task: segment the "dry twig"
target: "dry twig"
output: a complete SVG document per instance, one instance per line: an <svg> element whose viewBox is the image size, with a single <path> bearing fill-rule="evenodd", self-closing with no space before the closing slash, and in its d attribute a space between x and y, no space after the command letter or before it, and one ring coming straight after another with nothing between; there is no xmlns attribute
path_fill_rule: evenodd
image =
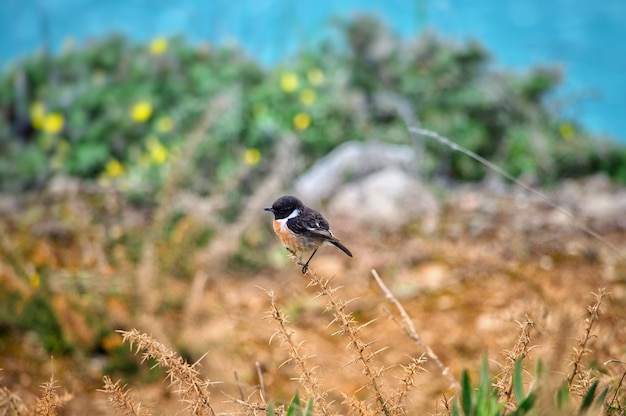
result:
<svg viewBox="0 0 626 416"><path fill-rule="evenodd" d="M372 269L371 272L376 282L385 294L388 300L394 304L400 313L402 320L399 321L389 312L390 317L395 321L406 334L411 339L418 345L425 350L428 357L438 366L441 371L442 375L448 379L455 390L460 391L461 389L459 382L451 375L449 368L445 366L439 358L430 347L426 345L415 328L410 318L403 307L390 290L383 282L376 270Z"/></svg>

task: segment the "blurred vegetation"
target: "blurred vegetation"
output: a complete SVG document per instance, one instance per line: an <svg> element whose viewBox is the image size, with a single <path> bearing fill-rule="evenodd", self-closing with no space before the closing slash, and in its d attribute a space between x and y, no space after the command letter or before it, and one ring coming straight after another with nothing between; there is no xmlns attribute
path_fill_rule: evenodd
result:
<svg viewBox="0 0 626 416"><path fill-rule="evenodd" d="M584 127L551 111L548 102L562 78L555 68L538 67L521 74L493 70L487 50L475 42L453 43L429 31L404 42L396 38L378 20L365 16L335 23L342 36L340 42L326 41L301 51L292 60L266 68L233 46L188 45L182 38L158 38L142 46L117 35L95 41L78 49L69 46L55 57L40 52L11 65L0 77L0 193L42 189L54 176L69 176L78 180L63 182L69 191L14 199L13 218L0 218L0 257L7 261L0 274L0 347L14 355L47 360L50 354L86 365L88 357L107 356L101 371L138 374L138 359L129 355L115 329L126 326L146 315L172 327L192 312L186 310L209 247L221 234L238 241L239 251L233 255L235 266L250 272L268 264L267 250L258 250L266 240L254 230L233 231L224 226L241 217L237 198L247 193L265 177L285 134L296 133L303 169L345 141L377 139L395 143L411 143L422 150L425 174L457 180L480 180L486 174L479 164L434 142L419 142L406 129L417 124L446 136L513 173L543 183L600 172L626 184L626 149L587 133ZM193 199L190 204L207 203L194 215L177 206L162 207L173 197L167 185L201 196L220 194L220 198ZM173 336L172 343L195 359L194 346ZM474 399L469 395L456 413L470 409ZM226 110L211 105L226 95ZM37 345L37 356L28 348ZM482 377L479 386L490 380Z"/></svg>
<svg viewBox="0 0 626 416"><path fill-rule="evenodd" d="M409 142L406 124L415 122L451 138L516 175L527 175L545 182L602 171L621 182L626 182L626 149L591 136L574 120L567 120L550 111L546 101L562 79L558 69L537 66L521 74L496 71L490 65L489 53L474 40L456 44L428 31L406 41L397 39L374 17L364 16L336 23L343 36L339 42L326 41L303 50L291 60L266 69L234 46L189 45L181 38L158 38L146 45L137 45L118 35L94 41L80 48L68 46L55 57L41 52L14 63L0 78L0 190L17 191L40 186L57 172L107 183L113 180L150 189L160 186L170 160L174 159L209 102L217 94L227 90L238 98L236 104L214 125L193 160L196 171L184 184L199 193L207 192L207 186L193 176L227 178L239 163L254 165L264 162L282 132L297 131L307 165L344 141L376 139L394 142ZM434 143L426 142L425 171L463 181L480 179L485 173L479 165Z"/></svg>

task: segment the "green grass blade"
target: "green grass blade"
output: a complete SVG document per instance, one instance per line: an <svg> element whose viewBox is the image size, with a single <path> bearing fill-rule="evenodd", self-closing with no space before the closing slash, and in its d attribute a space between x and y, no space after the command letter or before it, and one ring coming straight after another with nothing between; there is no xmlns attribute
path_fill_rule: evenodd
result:
<svg viewBox="0 0 626 416"><path fill-rule="evenodd" d="M462 416L461 412L459 407L457 398L455 397L452 404L452 416Z"/></svg>
<svg viewBox="0 0 626 416"><path fill-rule="evenodd" d="M304 416L313 416L313 399L311 398L308 399L307 404L304 412Z"/></svg>
<svg viewBox="0 0 626 416"><path fill-rule="evenodd" d="M516 361L515 366L513 374L513 391L515 399L517 403L521 403L524 401L525 397L523 386L522 375L523 369L522 362L521 358Z"/></svg>
<svg viewBox="0 0 626 416"><path fill-rule="evenodd" d="M590 387L588 391L586 392L584 396L580 407L579 414L583 413L589 409L593 403L595 397L595 393L598 385L598 381L596 380Z"/></svg>
<svg viewBox="0 0 626 416"><path fill-rule="evenodd" d="M609 387L605 387L595 401L595 402L601 404L599 405L603 405L606 399L607 394L608 396Z"/></svg>
<svg viewBox="0 0 626 416"><path fill-rule="evenodd" d="M568 388L567 383L563 383L562 387L561 387L557 393L556 399L556 403L557 409L564 410L569 404L569 392Z"/></svg>
<svg viewBox="0 0 626 416"><path fill-rule="evenodd" d="M287 412L287 416L302 416L302 411L301 404L299 396L299 395L296 391L296 393L288 407Z"/></svg>
<svg viewBox="0 0 626 416"><path fill-rule="evenodd" d="M477 415L491 415L492 411L492 389L488 366L488 361L486 355L483 355L481 362L481 368L477 394L476 396L475 411Z"/></svg>
<svg viewBox="0 0 626 416"><path fill-rule="evenodd" d="M470 416L472 413L472 390L470 378L468 372L465 370L463 370L461 378L462 390L461 403L461 407L465 416Z"/></svg>
<svg viewBox="0 0 626 416"><path fill-rule="evenodd" d="M528 414L533 407L536 401L537 395L532 392L520 402L517 408L510 416L520 416Z"/></svg>
<svg viewBox="0 0 626 416"><path fill-rule="evenodd" d="M274 404L271 400L268 404L267 412L267 416L274 416L275 414Z"/></svg>

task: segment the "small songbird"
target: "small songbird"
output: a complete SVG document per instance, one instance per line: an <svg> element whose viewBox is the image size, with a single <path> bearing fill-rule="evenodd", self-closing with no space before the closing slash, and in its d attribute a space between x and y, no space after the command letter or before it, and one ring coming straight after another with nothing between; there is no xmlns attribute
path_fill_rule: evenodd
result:
<svg viewBox="0 0 626 416"><path fill-rule="evenodd" d="M310 262L320 246L332 244L352 258L352 253L331 232L328 221L318 212L306 206L297 198L293 196L281 196L271 206L263 209L274 213L273 229L287 249L292 253L313 251L306 263L298 263L302 266L302 274L306 273Z"/></svg>

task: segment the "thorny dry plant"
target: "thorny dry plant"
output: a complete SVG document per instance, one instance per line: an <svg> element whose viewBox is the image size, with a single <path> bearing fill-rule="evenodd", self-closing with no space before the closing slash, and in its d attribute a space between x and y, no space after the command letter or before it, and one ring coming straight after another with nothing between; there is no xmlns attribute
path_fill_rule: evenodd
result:
<svg viewBox="0 0 626 416"><path fill-rule="evenodd" d="M189 405L187 408L195 415L201 416L206 415L214 416L216 414L211 404L209 397L209 386L215 383L201 377L199 371L195 368L198 364L189 365L184 359L161 343L146 334L142 333L135 329L129 331L119 331L122 335L124 341L130 343L131 347L136 346L136 352L143 351L142 360L154 359L161 368L165 369L171 384L177 387L176 392L181 395L181 400Z"/></svg>
<svg viewBox="0 0 626 416"><path fill-rule="evenodd" d="M297 369L300 375L298 380L305 389L307 395L314 399L314 408L324 415L330 414L327 409L328 405L326 401L327 391L322 389L324 383L316 377L315 372L316 368L310 365L308 361L312 356L307 354L304 350L301 342L297 341L297 335L295 331L289 327L289 323L283 311L277 306L275 297L273 291L266 291L266 295L270 297L271 309L267 316L274 320L278 327L275 334L270 339L270 343L274 336L280 336L291 357L280 366L291 362Z"/></svg>
<svg viewBox="0 0 626 416"><path fill-rule="evenodd" d="M587 308L588 315L585 321L585 327L582 335L578 340L578 345L573 348L573 355L571 364L572 369L567 378L568 386L570 390L575 392L582 396L588 389L592 381L592 376L590 372L585 370L583 362L583 357L589 354L590 350L588 346L590 342L595 336L592 332L593 328L599 317L600 308L605 297L609 294L603 287L598 292L593 294L596 299L595 303Z"/></svg>
<svg viewBox="0 0 626 416"><path fill-rule="evenodd" d="M137 403L125 386L121 386L119 380L114 384L109 376L104 376L103 379L104 386L100 391L108 395L108 403L114 408L119 410L124 416L149 416L151 415L150 411L142 407L141 403Z"/></svg>
<svg viewBox="0 0 626 416"><path fill-rule="evenodd" d="M423 371L422 366L426 360L427 353L413 358L405 365L396 389L392 390L382 384L381 376L385 368L376 366L375 359L380 351L371 351L371 344L361 339L361 330L368 324L359 325L355 319L346 309L349 302L340 299L337 293L339 289L330 285L331 279L320 278L315 271L310 271L311 280L308 285L319 288L319 295L327 298L327 309L333 314L331 323L340 326L335 334L345 336L354 357L347 365L359 365L366 380L366 385L373 393L371 401L359 399L354 392L342 392L351 411L361 415L407 415L406 402L407 394L414 386L415 377ZM152 359L165 370L176 392L187 405L185 410L195 415L217 415L211 404L209 390L214 383L200 375L196 364L189 364L175 352L150 336L134 329L129 331L119 331L127 343L138 352L143 351L142 360ZM310 363L312 356L305 351L296 333L277 304L272 291L265 291L270 298L271 308L268 315L279 326L273 336L279 336L291 356L284 364L293 364L300 375L298 380L315 404L315 414L334 415L333 403L326 400L328 391L324 389L324 382L316 377L317 368ZM41 386L41 395L32 406L28 407L8 388L0 387L0 415L57 415L58 411L71 397L68 393L61 396L57 394L58 384L53 375L50 380ZM594 323L598 320L602 302L609 293L601 288L595 296L596 300L588 309L588 316L573 356L572 371L564 379L571 392L577 392L593 382L592 373L585 370L583 359L590 352L589 343L593 336ZM525 321L519 322L520 332L512 350L504 352L506 360L494 384L499 396L505 400L504 414L510 414L515 408L511 392L512 367L517 360L527 357L532 349L530 331L534 324L528 317ZM115 383L106 375L102 391L108 395L108 402L119 414L140 416L151 415L150 411L142 406L119 381ZM612 409L606 415L618 415L622 413L624 372L618 382L605 382L608 394L605 409ZM270 407L262 393L262 403L254 402L249 398L230 399L239 409L233 414L266 415ZM444 415L452 415L449 398L444 398ZM273 414L282 416L289 413L280 405ZM609 360L605 365L609 363L624 363L618 360ZM410 320L405 311L400 313L405 318ZM389 298L391 292L383 289ZM392 302L398 302L392 293ZM562 409L556 413L563 415Z"/></svg>
<svg viewBox="0 0 626 416"><path fill-rule="evenodd" d="M526 319L518 324L520 331L519 335L512 349L503 351L505 362L502 367L498 376L496 376L496 386L499 392L499 398L505 401L505 406L509 407L513 398L513 373L515 364L518 360L522 360L537 346L530 346L531 339L530 332L535 323L526 315Z"/></svg>

